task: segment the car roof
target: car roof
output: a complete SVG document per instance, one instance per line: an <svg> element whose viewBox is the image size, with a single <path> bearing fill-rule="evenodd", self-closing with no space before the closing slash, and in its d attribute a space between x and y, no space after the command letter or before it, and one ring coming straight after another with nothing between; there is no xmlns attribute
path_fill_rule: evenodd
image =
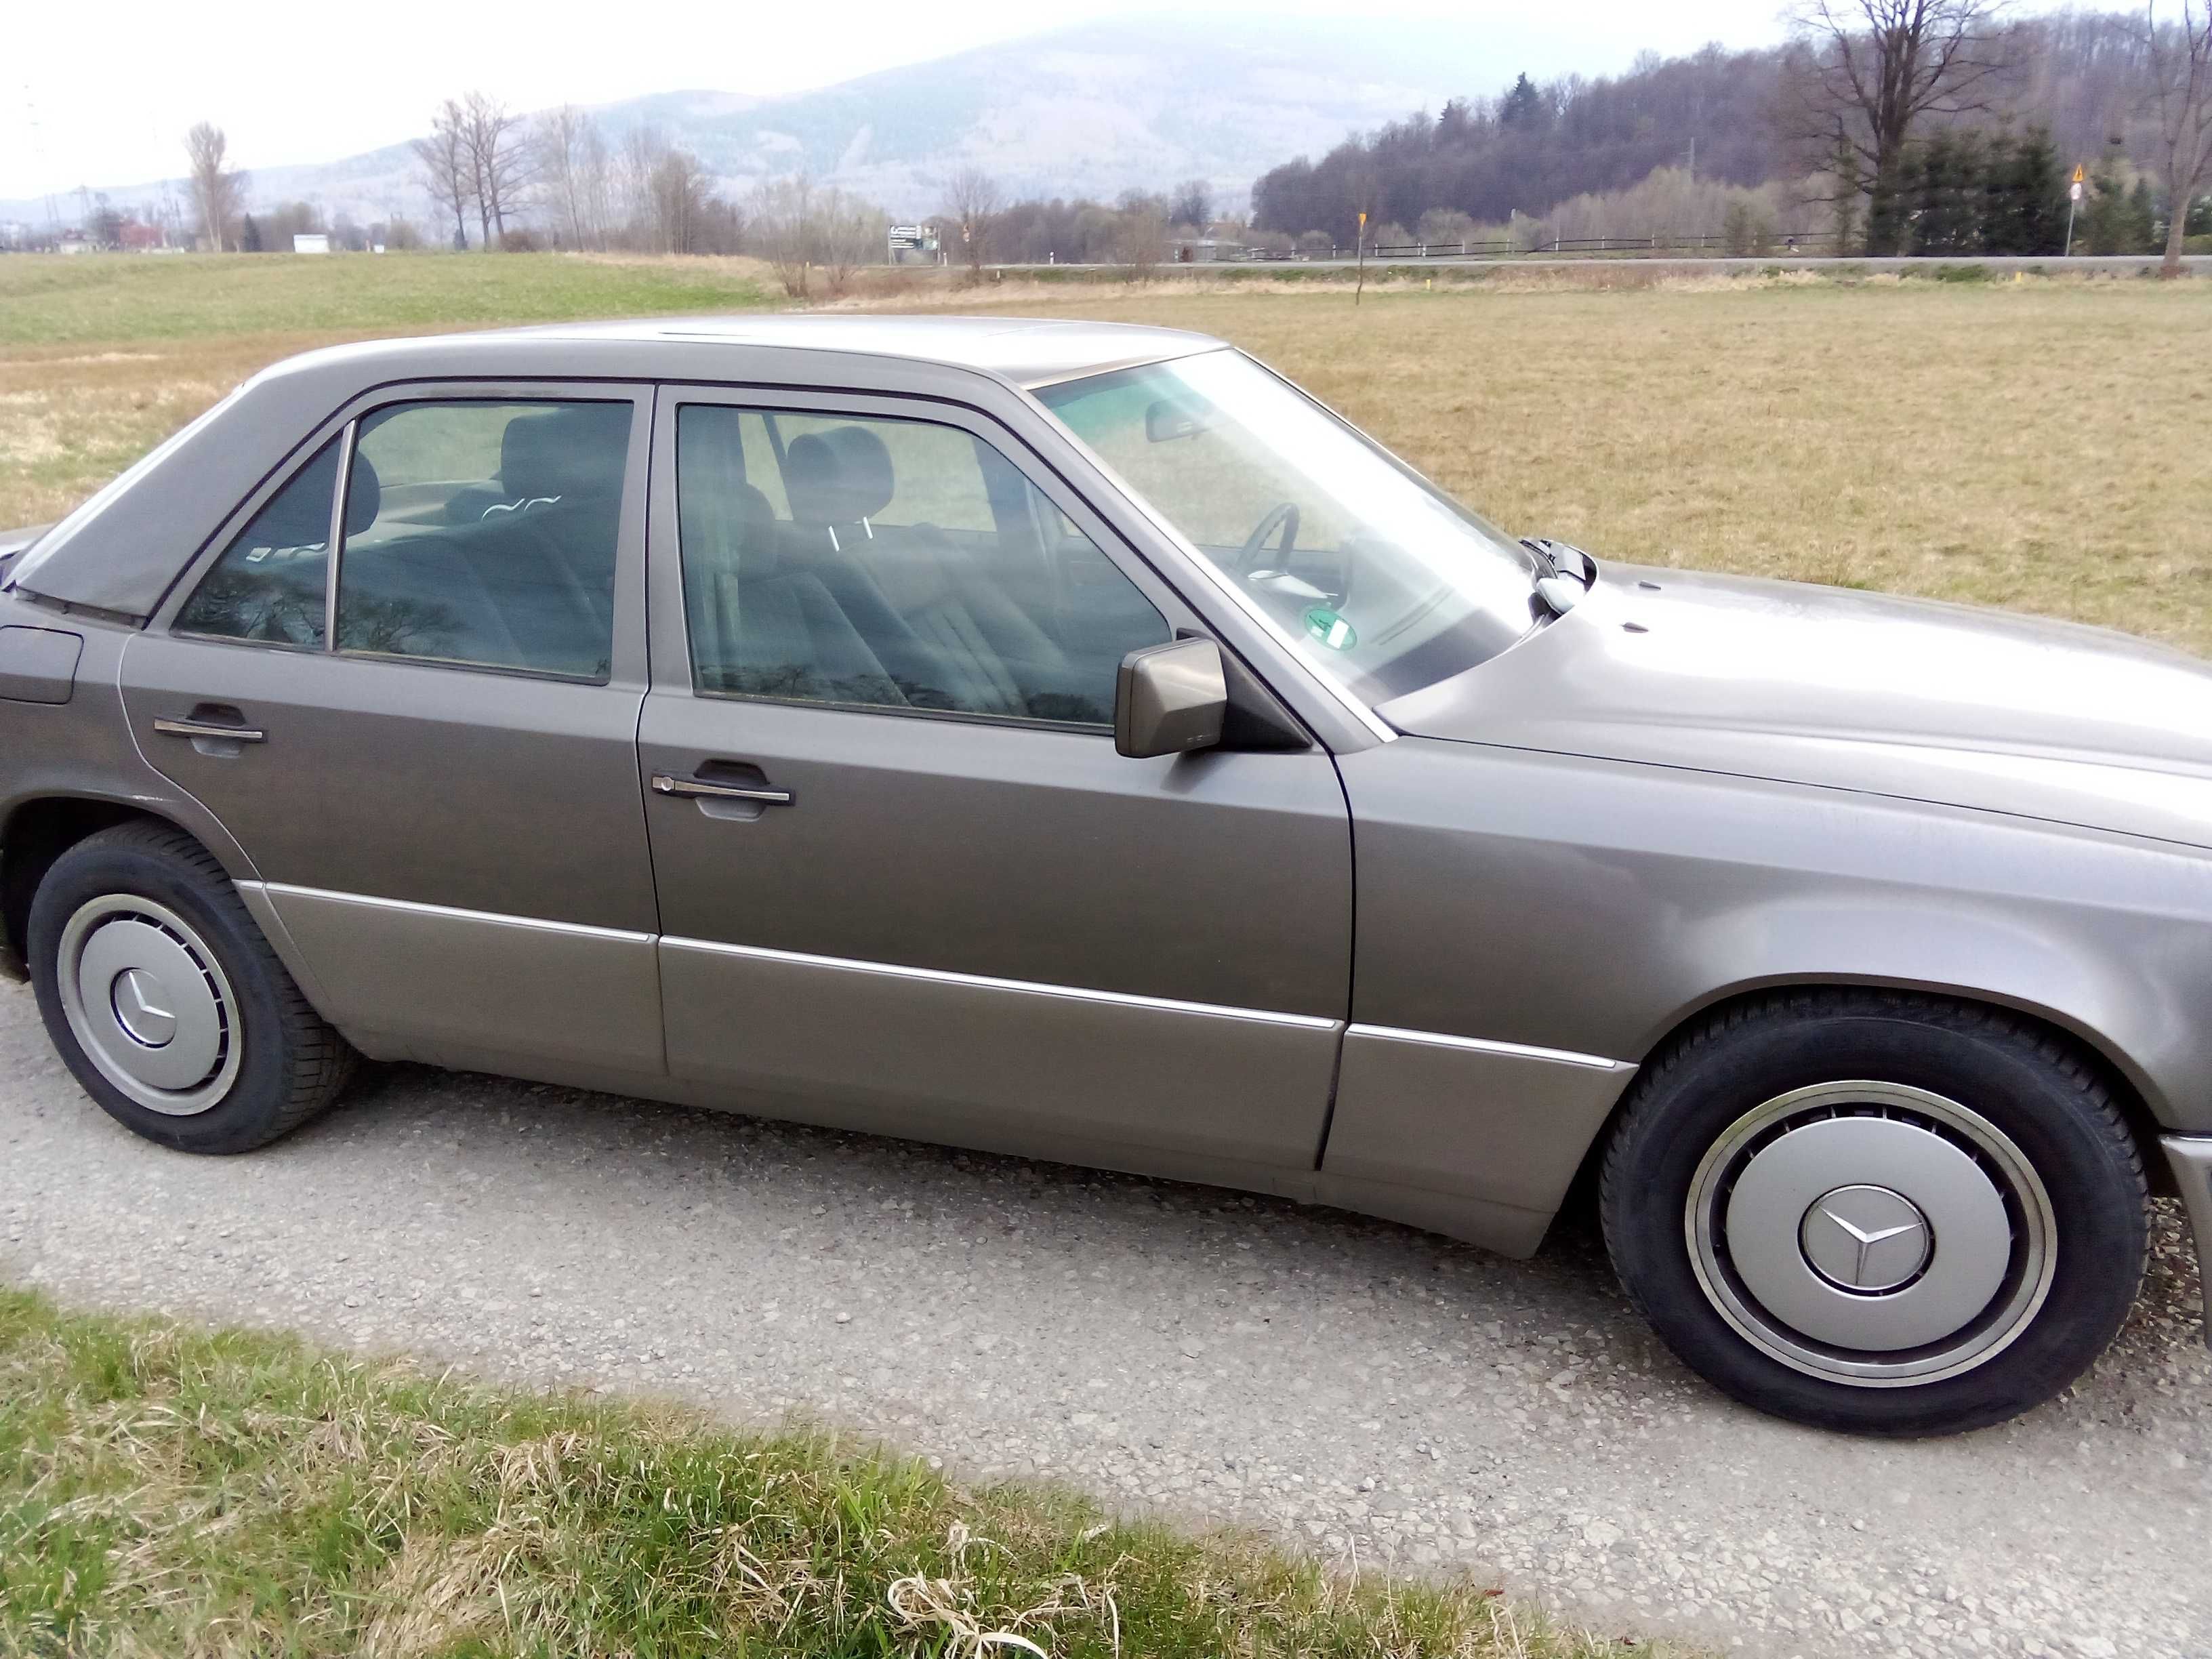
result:
<svg viewBox="0 0 2212 1659"><path fill-rule="evenodd" d="M1194 331L1139 325L1019 317L817 313L805 315L721 314L545 325L440 337L453 343L531 337L596 342L793 348L891 357L982 371L1030 389L1073 378L1220 349L1222 341Z"/></svg>

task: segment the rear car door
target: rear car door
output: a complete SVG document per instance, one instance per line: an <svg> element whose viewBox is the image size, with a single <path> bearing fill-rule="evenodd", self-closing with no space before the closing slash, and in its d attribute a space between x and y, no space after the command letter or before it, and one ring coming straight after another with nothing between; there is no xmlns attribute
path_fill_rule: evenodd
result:
<svg viewBox="0 0 2212 1659"><path fill-rule="evenodd" d="M1116 754L1110 724L1121 657L1199 622L1084 500L989 417L950 404L662 388L650 557L655 673L641 724L641 759L663 921L661 968L671 1071L701 1084L779 1097L790 1114L876 1130L1107 1165L1294 1183L1316 1166L1348 998L1352 865L1346 809L1329 757L1316 744L1132 761Z"/></svg>
<svg viewBox="0 0 2212 1659"><path fill-rule="evenodd" d="M530 385L389 387L343 412L301 450L311 458L245 504L122 662L125 696L137 743L155 765L218 817L256 866L245 895L327 1016L368 1053L526 1073L590 1066L623 1075L662 1069L652 934L658 929L635 758L635 723L644 693L643 501L651 393L632 386Z"/></svg>

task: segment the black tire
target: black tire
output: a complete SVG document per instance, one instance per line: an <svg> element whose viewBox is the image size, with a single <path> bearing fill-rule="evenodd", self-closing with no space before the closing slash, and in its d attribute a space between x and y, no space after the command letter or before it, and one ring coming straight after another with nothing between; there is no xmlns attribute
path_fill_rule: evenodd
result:
<svg viewBox="0 0 2212 1659"><path fill-rule="evenodd" d="M46 873L33 896L26 937L35 993L49 1036L77 1080L105 1111L129 1129L163 1146L196 1153L228 1154L257 1149L295 1128L332 1103L352 1073L356 1053L310 1006L244 906L221 865L191 837L170 826L143 821L102 830L66 850ZM101 1072L72 1028L60 981L59 960L70 921L83 907L109 897L150 901L186 924L213 958L230 993L226 1042L239 1045L228 1084L204 1109L177 1116L140 1104Z"/></svg>
<svg viewBox="0 0 2212 1659"><path fill-rule="evenodd" d="M2106 1348L2128 1315L2143 1273L2148 1248L2148 1193L2140 1155L2100 1070L2074 1046L2035 1024L1998 1011L1909 994L1856 991L1778 995L1731 1007L1673 1043L1646 1068L1611 1139L1603 1165L1601 1206L1608 1252L1629 1297L1684 1362L1736 1400L1788 1419L1828 1429L1903 1437L1945 1434L2000 1423L2051 1398L2080 1376ZM1996 1127L2024 1157L2047 1197L2047 1236L2056 1240L2040 1307L2022 1313L2008 1343L1954 1374L1880 1387L1840 1380L1785 1364L1724 1316L1706 1282L1729 1276L1726 1242L1706 1251L1702 1267L1690 1239L1694 1192L1718 1189L1707 1158L1762 1106L1804 1090L1859 1079L1901 1086L1957 1102ZM2018 1253L2025 1228L2014 1227L2011 1248Z"/></svg>

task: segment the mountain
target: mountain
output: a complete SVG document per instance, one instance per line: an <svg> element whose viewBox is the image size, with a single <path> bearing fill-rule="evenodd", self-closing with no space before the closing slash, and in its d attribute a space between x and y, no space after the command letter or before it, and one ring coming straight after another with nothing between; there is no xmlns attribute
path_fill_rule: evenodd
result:
<svg viewBox="0 0 2212 1659"><path fill-rule="evenodd" d="M1224 204L1241 204L1254 179L1290 155L1325 149L1354 131L1441 105L1454 90L1499 84L1522 70L1540 73L1618 65L1558 63L1557 34L1510 23L1458 24L1431 20L1257 18L1194 15L1078 25L808 92L764 100L708 90L672 91L605 106L593 112L611 142L641 125L695 152L728 191L797 171L857 191L901 217L937 210L946 178L963 166L984 168L1012 193L1111 198L1131 187L1163 191L1185 178L1205 178ZM403 143L329 163L256 168L247 196L255 208L301 198L367 222L398 213L428 217L409 146ZM118 209L152 203L164 189L161 182L107 189ZM0 220L45 221L44 198L0 202ZM455 92L490 77L459 72Z"/></svg>

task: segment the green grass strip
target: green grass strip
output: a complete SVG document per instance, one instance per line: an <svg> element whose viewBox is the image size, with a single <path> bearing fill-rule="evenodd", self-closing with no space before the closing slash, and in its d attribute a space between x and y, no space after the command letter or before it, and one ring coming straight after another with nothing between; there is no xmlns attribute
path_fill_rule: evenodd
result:
<svg viewBox="0 0 2212 1659"><path fill-rule="evenodd" d="M1112 1522L1083 1499L1034 1486L966 1491L922 1464L823 1432L738 1433L669 1407L504 1389L324 1352L282 1337L61 1311L42 1296L0 1289L0 1650L11 1654L494 1656L1010 1656L1431 1655L1611 1659L1642 1648L1553 1629L1475 1581L1437 1586L1327 1572L1250 1537Z"/></svg>

